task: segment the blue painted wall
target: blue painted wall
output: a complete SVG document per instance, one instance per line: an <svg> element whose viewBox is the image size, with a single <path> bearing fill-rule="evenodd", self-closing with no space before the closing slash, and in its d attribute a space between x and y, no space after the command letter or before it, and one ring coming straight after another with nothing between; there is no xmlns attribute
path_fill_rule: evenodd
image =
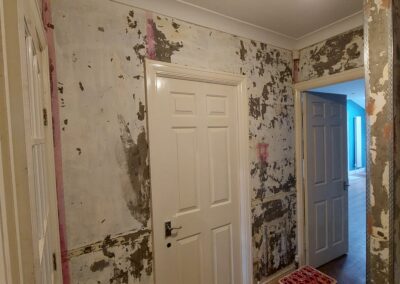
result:
<svg viewBox="0 0 400 284"><path fill-rule="evenodd" d="M361 116L362 134L362 166L365 167L366 165L366 116L365 109L360 106L351 100L347 100L347 122L348 144L348 168L350 171L355 169L355 153L354 138L355 140L354 133L354 117Z"/></svg>

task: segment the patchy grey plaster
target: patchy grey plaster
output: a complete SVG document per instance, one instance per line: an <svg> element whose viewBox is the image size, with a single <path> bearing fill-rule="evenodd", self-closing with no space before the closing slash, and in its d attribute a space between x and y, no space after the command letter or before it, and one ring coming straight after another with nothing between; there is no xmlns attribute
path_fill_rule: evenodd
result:
<svg viewBox="0 0 400 284"><path fill-rule="evenodd" d="M258 205L252 208L253 220L254 220L252 232L253 238L253 244L256 248L257 258L260 261L254 262L255 278L260 279L265 275L270 275L294 262L295 255L297 251L296 246L296 196L293 194L285 197L265 202Z"/></svg>
<svg viewBox="0 0 400 284"><path fill-rule="evenodd" d="M321 42L300 50L299 75L299 81L304 81L321 77L327 75L331 75L351 69L363 66L363 28L361 27L351 31L338 35Z"/></svg>
<svg viewBox="0 0 400 284"><path fill-rule="evenodd" d="M367 101L366 112L367 110L370 133L369 146L369 161L368 165L369 177L369 202L367 211L369 248L367 256L369 265L368 270L369 282L374 283L393 283L392 252L390 241L392 233L391 224L393 216L392 206L393 198L393 185L391 178L393 171L393 105L392 74L392 45L388 44L392 35L391 24L391 1L375 1L365 0L365 16L368 20L366 27L366 36L365 43L370 52L366 63Z"/></svg>
<svg viewBox="0 0 400 284"><path fill-rule="evenodd" d="M124 149L126 161L125 167L131 184L131 188L124 192L126 202L132 216L146 227L150 217L150 171L148 161L148 146L146 133L143 129L138 135L135 143L133 139L128 125L122 115L118 115L118 120L120 125L121 139L122 145Z"/></svg>
<svg viewBox="0 0 400 284"><path fill-rule="evenodd" d="M176 42L169 40L163 32L159 29L154 21L150 20L149 21L149 22L153 30L154 39L155 43L155 51L157 60L165 62L171 62L171 57L174 53L175 52L179 51L183 46L183 42L182 41L178 42ZM175 30L175 31L179 33L179 29L180 25L179 25L175 22L173 22L172 26Z"/></svg>
<svg viewBox="0 0 400 284"><path fill-rule="evenodd" d="M152 263L151 236L149 230L140 230L142 231L128 232L112 236L108 235L101 241L69 251L69 258L71 262L73 283L92 283L86 281L91 281L94 283L113 283L117 284L140 283L151 283L152 276Z"/></svg>
<svg viewBox="0 0 400 284"><path fill-rule="evenodd" d="M400 152L400 80L400 5L399 1L394 1L392 14L393 22L393 34L394 40L393 53L393 97L394 119L394 169L393 173L394 179L394 195L395 200L394 217L394 237L393 235L394 243L394 283L400 283L400 245L398 241L400 238Z"/></svg>

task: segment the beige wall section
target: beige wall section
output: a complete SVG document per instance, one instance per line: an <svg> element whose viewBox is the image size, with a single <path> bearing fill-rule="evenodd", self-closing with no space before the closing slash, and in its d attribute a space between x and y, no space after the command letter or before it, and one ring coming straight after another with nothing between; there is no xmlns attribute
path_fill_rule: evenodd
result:
<svg viewBox="0 0 400 284"><path fill-rule="evenodd" d="M394 170L394 198L395 202L394 211L394 263L394 283L400 283L400 155L399 151L400 147L400 1L394 1L392 14L393 28L393 43L394 41L393 56L394 60L393 65L393 89L394 125L394 147L395 151Z"/></svg>
<svg viewBox="0 0 400 284"><path fill-rule="evenodd" d="M397 40L398 34L393 32L398 30L393 25L393 13L399 13L392 10L398 6L397 1L382 1L364 0L365 20L365 44L367 48L366 59L366 83L367 103L366 110L368 117L369 132L368 151L369 155L367 169L369 178L367 182L368 193L367 212L367 259L368 265L367 269L368 283L399 283L394 280L395 263L394 254L394 245L397 245L399 240L394 238L394 234L399 229L394 227L394 220L399 220L395 213L399 211L395 207L396 187L398 187L398 145L396 129L399 127L393 122L398 121L397 115L399 111L398 95L393 91L398 89L398 74L398 64L398 58L393 58L394 52L393 47L398 45L393 38Z"/></svg>

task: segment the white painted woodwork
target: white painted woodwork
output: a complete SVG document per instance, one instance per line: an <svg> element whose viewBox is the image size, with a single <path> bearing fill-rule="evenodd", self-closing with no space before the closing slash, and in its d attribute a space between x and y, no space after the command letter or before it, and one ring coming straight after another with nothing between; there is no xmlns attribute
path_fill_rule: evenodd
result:
<svg viewBox="0 0 400 284"><path fill-rule="evenodd" d="M297 205L297 237L298 257L299 265L302 266L307 264L306 253L307 255L306 244L305 204L305 192L304 185L305 181L303 159L304 154L303 143L303 134L304 129L303 124L303 111L302 96L304 91L321 87L364 78L364 68L361 67L322 77L294 84L295 108L295 135L296 179Z"/></svg>
<svg viewBox="0 0 400 284"><path fill-rule="evenodd" d="M304 98L304 144L305 184L306 234L306 243L308 264L318 267L348 252L348 193L346 185L348 180L347 171L347 153L346 96L341 95L306 92Z"/></svg>
<svg viewBox="0 0 400 284"><path fill-rule="evenodd" d="M355 168L358 169L362 167L362 123L361 116L357 116L355 117L354 118L354 143L355 163Z"/></svg>
<svg viewBox="0 0 400 284"><path fill-rule="evenodd" d="M154 241L155 271L156 283L170 284L201 283L242 283L242 274L243 269L241 239L240 179L238 125L238 87L229 85L204 82L188 79L165 77L153 77L155 88L148 93L149 135ZM165 237L164 222L171 220L173 227L183 227L173 231L172 237ZM248 228L242 227L247 233Z"/></svg>
<svg viewBox="0 0 400 284"><path fill-rule="evenodd" d="M36 283L56 283L57 277L53 268L53 253L56 254L59 245L58 230L57 223L53 222L53 218L58 215L56 208L54 174L55 176L52 160L52 135L51 122L49 83L49 73L45 71L48 67L47 60L47 50L41 50L36 46L31 36L26 36L26 66L28 82L28 90L25 105L26 132L29 184L31 210L34 258L35 274ZM47 125L45 125L45 112L47 112Z"/></svg>
<svg viewBox="0 0 400 284"><path fill-rule="evenodd" d="M61 283L61 269L58 226L58 215L55 184L54 162L49 67L47 45L41 13L36 0L0 0L1 43L0 78L0 85L2 96L0 96L0 118L1 153L3 168L5 190L0 189L0 197L1 221L4 246L8 252L7 283ZM48 126L43 125L43 108L47 109ZM53 252L58 264L58 270L53 272Z"/></svg>
<svg viewBox="0 0 400 284"><path fill-rule="evenodd" d="M3 169L3 159L1 147L2 142L0 138L0 283L6 283L11 282L10 262L9 257L9 247L7 231L7 220L5 214L4 194L5 190L4 184Z"/></svg>

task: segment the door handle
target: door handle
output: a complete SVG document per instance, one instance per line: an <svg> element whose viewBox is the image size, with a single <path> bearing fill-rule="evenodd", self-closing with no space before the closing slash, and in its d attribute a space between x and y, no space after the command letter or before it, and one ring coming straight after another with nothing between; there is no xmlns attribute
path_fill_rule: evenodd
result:
<svg viewBox="0 0 400 284"><path fill-rule="evenodd" d="M348 182L346 181L343 182L344 190L347 191L349 186L350 186Z"/></svg>
<svg viewBox="0 0 400 284"><path fill-rule="evenodd" d="M172 227L171 221L166 221L164 225L165 225L165 237L168 237L172 236L172 232L175 230L179 230L183 228L182 226L176 227Z"/></svg>

